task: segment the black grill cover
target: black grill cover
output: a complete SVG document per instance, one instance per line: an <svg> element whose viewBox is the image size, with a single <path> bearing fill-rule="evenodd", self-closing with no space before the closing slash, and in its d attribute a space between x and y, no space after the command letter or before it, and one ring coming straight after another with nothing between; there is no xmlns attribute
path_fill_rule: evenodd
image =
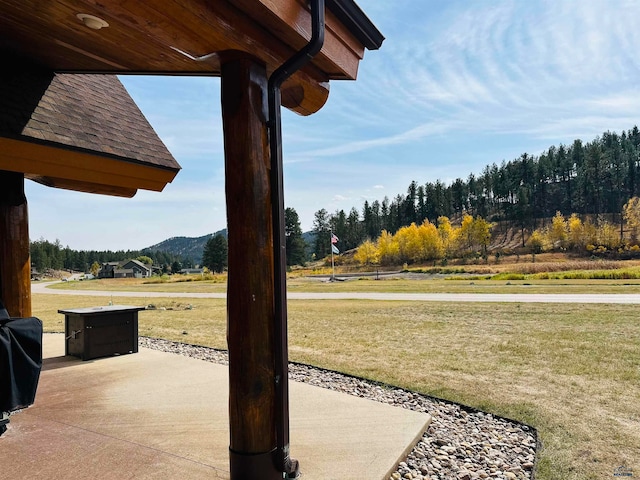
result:
<svg viewBox="0 0 640 480"><path fill-rule="evenodd" d="M35 397L42 364L42 341L43 331L42 322L36 318L9 318L8 313L0 301L0 412L9 412L26 407L33 404Z"/></svg>

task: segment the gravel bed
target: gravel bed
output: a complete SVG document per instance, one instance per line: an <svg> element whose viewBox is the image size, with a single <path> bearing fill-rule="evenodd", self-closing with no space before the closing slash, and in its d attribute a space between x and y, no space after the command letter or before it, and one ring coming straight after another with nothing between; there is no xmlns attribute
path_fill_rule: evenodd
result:
<svg viewBox="0 0 640 480"><path fill-rule="evenodd" d="M537 437L535 429L523 424L482 412L457 404L444 401L406 390L306 365L291 363L289 367L289 378L293 381L302 382L416 411L430 414L433 419L426 433L406 458L390 476L391 480L409 479L420 480L464 480L487 479L496 480L533 479L536 457ZM143 347L179 354L224 365L228 364L227 351L145 337L140 337L139 344Z"/></svg>

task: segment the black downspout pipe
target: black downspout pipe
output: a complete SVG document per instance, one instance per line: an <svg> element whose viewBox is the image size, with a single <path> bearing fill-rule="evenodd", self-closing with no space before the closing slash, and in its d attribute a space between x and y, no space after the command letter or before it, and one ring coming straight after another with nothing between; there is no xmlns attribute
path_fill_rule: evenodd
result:
<svg viewBox="0 0 640 480"><path fill-rule="evenodd" d="M312 59L321 49L324 42L325 20L325 0L311 0L312 34L310 42L271 74L268 81L269 133L271 164L271 193L273 225L274 259L275 350L276 418L277 442L275 466L284 474L284 478L299 478L299 463L289 457L289 402L288 379L287 303L286 290L286 251L283 174L281 117L281 87L283 82Z"/></svg>

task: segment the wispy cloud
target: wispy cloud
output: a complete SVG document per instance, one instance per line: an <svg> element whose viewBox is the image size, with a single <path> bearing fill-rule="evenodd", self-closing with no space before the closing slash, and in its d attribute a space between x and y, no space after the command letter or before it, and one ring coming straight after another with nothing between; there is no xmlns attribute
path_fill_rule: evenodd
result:
<svg viewBox="0 0 640 480"><path fill-rule="evenodd" d="M639 123L640 99L640 28L640 3L635 0L602 1L432 0L357 0L386 37L380 51L366 53L355 82L333 82L327 106L314 115L304 118L284 111L283 122L286 204L297 210L304 228L311 228L315 210L360 209L363 201L404 193L410 181L446 181L480 171L487 164L509 160L524 152L535 153L552 144L568 143L577 138L590 139L606 130L621 131ZM79 248L97 245L107 248L143 247L176 235L199 235L217 230L225 224L223 143L219 80L208 78L123 77L123 83L184 169L163 193L141 192L132 200L118 199L29 187L30 215L33 234L61 240ZM123 233L138 243L132 246ZM127 230L133 224L141 233Z"/></svg>
<svg viewBox="0 0 640 480"><path fill-rule="evenodd" d="M476 161L478 173L486 164L512 158L524 152L535 153L555 142L569 143L575 138L588 139L605 131L629 128L638 121L633 117L640 102L640 91L635 86L640 64L633 52L640 51L640 35L633 19L640 15L640 6L630 2L602 13L602 5L596 2L571 3L550 1L532 2L429 2L417 9L414 2L398 0L388 12L385 2L361 1L387 37L380 52L369 52L362 63L358 82L333 85L329 103L322 111L310 118L315 136L298 142L287 151L291 169L296 164L308 171L333 172L327 181L339 188L348 188L343 178L361 177L347 198L370 198L365 182L376 175L385 179L386 192L401 193L412 179L420 181L466 177ZM295 121L286 126L294 136L299 129ZM469 169L451 168L439 158ZM443 152L443 139L449 142L449 152ZM501 151L499 146L513 137ZM492 153L480 155L483 148Z"/></svg>
<svg viewBox="0 0 640 480"><path fill-rule="evenodd" d="M379 147L383 147L409 143L431 135L442 133L449 130L447 124L439 122L432 122L417 126L406 131L393 135L376 138L368 140L356 141L323 149L307 152L303 155L314 157L321 156L335 156L348 154Z"/></svg>
<svg viewBox="0 0 640 480"><path fill-rule="evenodd" d="M603 108L621 109L638 101L638 91L625 91L626 103L620 96L613 102L612 90L638 75L640 64L637 56L629 53L640 50L640 35L634 21L640 13L640 4L628 2L615 8L604 8L600 2L480 2L450 2L448 7L435 12L427 9L436 19L428 20L416 13L419 22L437 30L437 35L417 36L410 29L392 31L384 46L390 53L382 57L370 80L384 86L380 91L397 110L398 115L386 121L403 123L403 117L420 124L397 134L363 142L355 142L342 148L315 151L322 155L397 144L457 130L476 132L501 130L506 133L514 131L514 122L527 122L530 132L538 131L534 125L551 121L558 132L574 132L576 123L584 116L595 119ZM600 129L606 129L608 115L601 115Z"/></svg>

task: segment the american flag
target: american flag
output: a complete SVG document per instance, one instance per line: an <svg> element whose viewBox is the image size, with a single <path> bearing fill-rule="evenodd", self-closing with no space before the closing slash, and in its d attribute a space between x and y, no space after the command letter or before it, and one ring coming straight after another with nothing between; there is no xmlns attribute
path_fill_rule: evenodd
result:
<svg viewBox="0 0 640 480"><path fill-rule="evenodd" d="M336 244L339 240L337 236L334 234L332 234L331 238L331 242L332 244Z"/></svg>

